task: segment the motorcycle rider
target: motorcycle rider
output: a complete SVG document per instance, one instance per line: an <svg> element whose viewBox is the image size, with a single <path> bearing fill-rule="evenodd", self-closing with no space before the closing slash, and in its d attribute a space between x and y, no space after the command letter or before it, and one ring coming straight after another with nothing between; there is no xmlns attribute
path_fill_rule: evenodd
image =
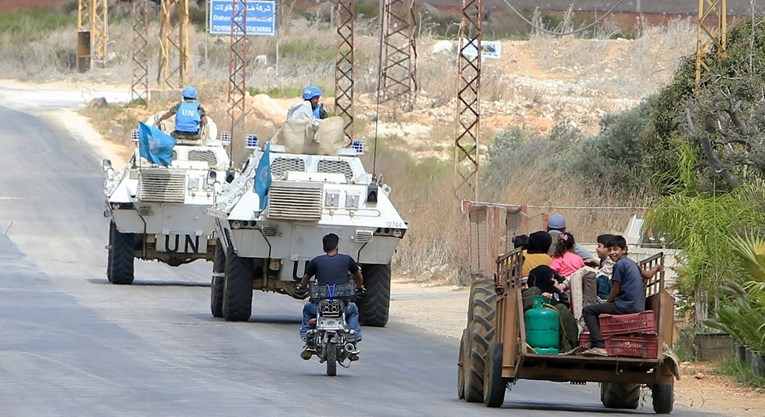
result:
<svg viewBox="0 0 765 417"><path fill-rule="evenodd" d="M200 140L200 129L205 126L207 122L206 113L204 109L197 100L197 89L191 86L186 86L182 91L182 96L183 100L172 107L165 113L158 118L156 124L159 125L162 121L175 115L175 129L171 134L174 138L184 140Z"/></svg>
<svg viewBox="0 0 765 417"><path fill-rule="evenodd" d="M345 284L349 282L349 273L355 280L357 294L363 295L365 291L361 269L351 256L338 253L339 236L331 232L323 237L322 241L325 254L313 258L309 263L299 285L300 292L305 293L310 279L315 275L318 285ZM300 336L306 343L301 358L308 360L315 349L315 343L313 339L313 334L307 331L313 325L309 322L317 316L317 304L309 302L304 304L302 325L300 331ZM354 344L360 342L362 338L359 320L359 310L355 303L347 302L345 314L348 327L352 330L348 337L348 341ZM358 352L353 355L357 358Z"/></svg>

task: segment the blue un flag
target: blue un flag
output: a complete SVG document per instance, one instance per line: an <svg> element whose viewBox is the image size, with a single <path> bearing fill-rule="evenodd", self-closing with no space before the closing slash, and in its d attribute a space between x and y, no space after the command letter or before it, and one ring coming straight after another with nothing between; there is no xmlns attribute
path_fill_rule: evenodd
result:
<svg viewBox="0 0 765 417"><path fill-rule="evenodd" d="M260 211L262 212L266 209L268 191L270 187L271 183L270 147L270 141L268 141L265 146L264 151L259 161L256 171L254 181L254 192L259 196L260 204Z"/></svg>
<svg viewBox="0 0 765 417"><path fill-rule="evenodd" d="M164 166L169 166L173 159L173 149L176 143L176 139L155 127L144 124L143 122L139 122L139 144L140 156L153 164Z"/></svg>

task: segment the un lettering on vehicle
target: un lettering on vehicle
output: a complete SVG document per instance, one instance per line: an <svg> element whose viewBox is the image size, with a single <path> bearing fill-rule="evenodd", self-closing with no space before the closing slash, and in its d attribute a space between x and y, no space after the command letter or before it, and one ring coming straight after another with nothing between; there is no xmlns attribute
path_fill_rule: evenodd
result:
<svg viewBox="0 0 765 417"><path fill-rule="evenodd" d="M166 235L158 235L156 247L158 252L177 253L195 253L197 254L206 253L206 249L207 239L199 235L168 234Z"/></svg>

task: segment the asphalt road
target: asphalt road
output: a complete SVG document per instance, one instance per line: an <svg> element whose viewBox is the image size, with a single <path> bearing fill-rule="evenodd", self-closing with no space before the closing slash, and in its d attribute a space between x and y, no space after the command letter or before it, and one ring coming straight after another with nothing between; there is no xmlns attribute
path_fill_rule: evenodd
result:
<svg viewBox="0 0 765 417"><path fill-rule="evenodd" d="M520 416L615 415L600 405L597 384L578 386L556 383L521 381L508 395L502 411L459 401L456 397L456 368L458 340L427 335L394 317L386 329L366 328L361 360L349 369L339 368L337 377L325 377L324 367L315 360L305 362L297 356L302 346L297 336L302 302L272 294L256 293L252 319L245 323L229 323L210 317L208 283L212 264L199 262L173 269L163 264L136 261L136 285L115 287L105 280L107 220L103 218L102 175L98 156L86 144L46 119L56 108L47 102L23 105L23 111L12 110L14 92L0 86L0 207L0 417L11 416L185 416L469 416L506 415ZM677 407L675 416L700 415L696 410ZM642 408L629 414L653 414L648 401Z"/></svg>

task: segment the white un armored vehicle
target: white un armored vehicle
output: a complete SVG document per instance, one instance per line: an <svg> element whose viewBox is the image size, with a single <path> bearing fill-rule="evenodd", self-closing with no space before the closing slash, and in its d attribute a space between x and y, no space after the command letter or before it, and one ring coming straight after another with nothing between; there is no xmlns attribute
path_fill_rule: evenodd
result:
<svg viewBox="0 0 765 417"><path fill-rule="evenodd" d="M375 181L372 174L366 171L360 159L361 146L343 147L342 118L333 117L320 121L288 121L271 141L269 157L272 181L267 194L267 204L261 212L259 195L254 189L254 178L266 150L255 150L245 165L241 175L221 194L209 212L215 219L216 230L222 244L215 258L211 291L211 308L213 316L222 317L229 321L247 321L251 315L253 289L275 292L296 297L295 291L309 261L322 253L322 237L328 233L336 233L340 238L340 252L353 256L361 266L367 294L358 304L362 324L384 327L388 320L390 297L390 262L397 246L407 229L407 225L389 199L390 188Z"/></svg>
<svg viewBox="0 0 765 417"><path fill-rule="evenodd" d="M155 260L176 266L199 259L212 260L215 252L215 244L213 221L204 211L213 205L215 179L222 182L230 165L229 159L221 141L217 140L217 127L210 117L200 140L178 140L173 150L173 162L167 167L151 164L141 157L138 146L127 166L118 171L113 169L109 160L103 160L103 167L107 177L104 186L104 194L106 201L105 217L111 218L109 233L107 279L114 284L132 284L134 280L134 259ZM154 125L155 117L151 117L146 125ZM133 131L133 140L138 141L138 132Z"/></svg>

